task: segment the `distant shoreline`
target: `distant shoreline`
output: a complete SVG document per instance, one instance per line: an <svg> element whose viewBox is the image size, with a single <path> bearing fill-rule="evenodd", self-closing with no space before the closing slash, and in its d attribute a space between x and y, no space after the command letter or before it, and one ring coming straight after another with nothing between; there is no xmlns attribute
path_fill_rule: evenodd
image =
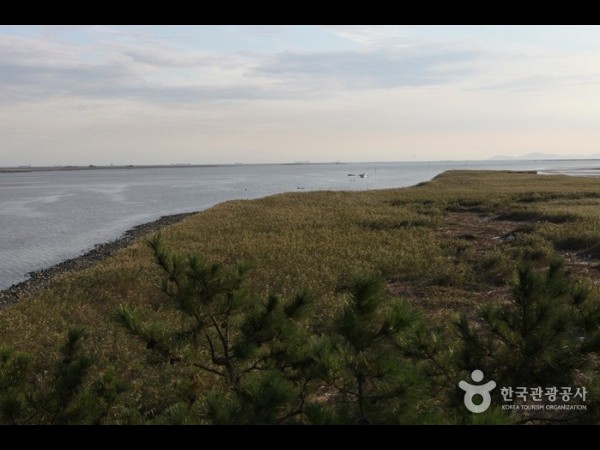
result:
<svg viewBox="0 0 600 450"><path fill-rule="evenodd" d="M343 162L339 161L323 162L312 162L308 161L275 163L242 163L220 164L182 164L142 165L97 165L79 166L75 165L59 166L30 166L0 167L0 174L5 173L19 173L38 172L61 171L80 171L103 170L123 170L146 169L161 169L168 168L172 169L189 168L235 167L254 166L293 166L316 165L335 165L358 164L378 164L395 163L418 164L453 163L473 162L482 164L489 163L494 164L504 162L510 163L527 162L571 162L578 161L582 162L591 161L600 161L600 158L575 158L569 159L562 158L558 159L493 159L477 161L471 160L404 161L379 161Z"/></svg>
<svg viewBox="0 0 600 450"><path fill-rule="evenodd" d="M122 170L145 169L158 169L169 168L173 169L186 168L201 168L224 167L256 166L273 165L280 165L284 166L295 165L318 165L341 164L350 164L346 162L326 162L322 163L300 162L290 162L286 163L259 163L245 164L241 163L227 164L188 164L154 165L99 165L77 166L70 165L68 166L28 166L6 167L0 167L0 173L24 173L33 172L64 171L80 171L103 170Z"/></svg>
<svg viewBox="0 0 600 450"><path fill-rule="evenodd" d="M213 164L215 165L125 165L103 166L89 165L91 166L40 166L0 167L0 173L21 173L36 172L59 171L79 171L102 170L147 169L166 168L217 167L227 166L226 165Z"/></svg>
<svg viewBox="0 0 600 450"><path fill-rule="evenodd" d="M49 285L59 277L64 274L78 271L89 268L127 246L140 237L156 232L167 226L178 223L187 217L199 212L191 212L163 216L156 220L138 225L125 232L122 236L115 240L99 244L84 254L77 257L65 260L48 268L34 271L28 273L28 279L0 291L0 308L16 303L24 296L38 293Z"/></svg>

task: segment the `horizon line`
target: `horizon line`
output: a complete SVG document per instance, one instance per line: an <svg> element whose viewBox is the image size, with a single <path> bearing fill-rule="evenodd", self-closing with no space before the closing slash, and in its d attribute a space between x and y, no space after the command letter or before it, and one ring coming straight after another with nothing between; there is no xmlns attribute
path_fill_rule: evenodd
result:
<svg viewBox="0 0 600 450"><path fill-rule="evenodd" d="M38 166L34 165L0 166L0 173L16 172L64 170L99 170L122 169L143 169L166 168L186 168L219 167L283 165L335 165L358 164L383 164L396 163L419 164L432 163L493 162L547 161L596 161L600 160L600 156L591 156L571 157L545 157L537 158L533 157L529 158L525 156L519 157L508 157L505 159L501 157L494 157L486 159L477 159L453 160L455 159L407 161L405 160L387 161L343 161L313 162L309 161L291 162L251 163L182 163L160 164L100 164L78 165L52 165L54 166L42 165Z"/></svg>

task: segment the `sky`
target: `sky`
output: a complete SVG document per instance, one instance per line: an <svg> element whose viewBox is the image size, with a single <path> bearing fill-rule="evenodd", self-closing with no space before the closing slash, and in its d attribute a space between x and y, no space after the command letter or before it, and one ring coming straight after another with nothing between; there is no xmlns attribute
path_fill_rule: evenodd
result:
<svg viewBox="0 0 600 450"><path fill-rule="evenodd" d="M535 152L574 157L600 154L600 26L209 26L0 26L0 166L38 165L205 164L303 162L477 160L500 156L516 156Z"/></svg>

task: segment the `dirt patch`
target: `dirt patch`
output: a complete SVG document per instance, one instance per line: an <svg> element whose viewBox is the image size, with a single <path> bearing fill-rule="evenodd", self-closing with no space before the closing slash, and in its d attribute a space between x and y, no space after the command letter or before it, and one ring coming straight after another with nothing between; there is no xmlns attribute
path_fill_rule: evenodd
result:
<svg viewBox="0 0 600 450"><path fill-rule="evenodd" d="M535 211L514 211L505 213L497 217L496 220L505 221L530 222L548 222L558 224L568 223L577 221L578 217L573 214L547 214Z"/></svg>
<svg viewBox="0 0 600 450"><path fill-rule="evenodd" d="M491 247L495 246L500 242L513 241L516 232L524 231L523 224L521 221L495 219L491 216L483 215L472 212L450 212L446 216L444 225L441 230L442 236L450 238L457 238L472 241L475 245L476 251L482 252Z"/></svg>
<svg viewBox="0 0 600 450"><path fill-rule="evenodd" d="M462 212L464 213L449 213L446 218L445 227L442 232L445 236L463 239L473 242L476 253L482 254L500 243L509 243L515 240L518 233L530 233L533 229L533 221L523 221L521 217L511 220L507 220L502 216L493 217L472 213ZM566 267L571 271L593 277L596 281L600 281L600 270L598 270L598 264L600 257L600 244L583 239L567 239L554 245L558 252L565 260Z"/></svg>
<svg viewBox="0 0 600 450"><path fill-rule="evenodd" d="M475 313L475 307L488 301L501 302L510 301L511 295L509 284L494 285L483 282L474 288L462 288L430 283L420 280L410 280L408 281L395 281L388 284L387 290L391 295L403 297L412 304L435 314L445 314L449 312L464 312L469 316ZM505 243L515 241L517 233L531 231L522 222L503 220L494 220L494 217L470 211L449 212L445 215L443 224L438 231L444 240L451 242L457 239L467 241L472 251L471 257L474 261L485 259L486 255L491 250Z"/></svg>
<svg viewBox="0 0 600 450"><path fill-rule="evenodd" d="M476 318L477 307L489 301L500 303L510 302L511 292L509 286L495 287L490 288L484 286L480 289L462 289L454 287L433 286L411 281L396 281L388 284L387 289L388 294L406 299L413 306L425 310L430 314L441 317L453 313L465 313L471 320Z"/></svg>
<svg viewBox="0 0 600 450"><path fill-rule="evenodd" d="M564 258L566 267L568 268L570 272L582 275L591 279L594 284L600 284L600 265L597 259L590 259L585 252L574 253L562 251L561 254Z"/></svg>
<svg viewBox="0 0 600 450"><path fill-rule="evenodd" d="M463 288L439 285L435 286L422 280L408 280L389 282L387 289L389 294L405 298L412 304L435 314L444 314L448 312L465 312L469 317L474 314L477 306L489 301L498 302L510 302L512 297L511 288L507 280L501 277L497 283L485 279L484 267L482 269L481 280L475 287ZM503 217L486 215L471 211L461 212L448 212L444 218L444 222L438 231L442 237L450 242L454 240L462 240L470 246L469 258L474 262L484 262L494 249L515 242L520 234L533 232L533 221L525 221L520 217L509 220ZM595 258L600 258L600 244L592 247L587 244L584 251L569 251L565 248L557 250L564 258L566 267L570 272L590 277L595 282L600 283L600 266Z"/></svg>

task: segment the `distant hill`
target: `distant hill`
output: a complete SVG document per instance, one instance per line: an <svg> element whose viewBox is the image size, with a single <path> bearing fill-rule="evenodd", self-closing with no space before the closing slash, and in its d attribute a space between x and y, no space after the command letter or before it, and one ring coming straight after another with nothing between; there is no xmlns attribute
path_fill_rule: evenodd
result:
<svg viewBox="0 0 600 450"><path fill-rule="evenodd" d="M543 153L537 152L536 152L518 156L513 156L497 155L489 159L492 160L538 160L571 159L600 159L600 153L589 155L560 155Z"/></svg>

